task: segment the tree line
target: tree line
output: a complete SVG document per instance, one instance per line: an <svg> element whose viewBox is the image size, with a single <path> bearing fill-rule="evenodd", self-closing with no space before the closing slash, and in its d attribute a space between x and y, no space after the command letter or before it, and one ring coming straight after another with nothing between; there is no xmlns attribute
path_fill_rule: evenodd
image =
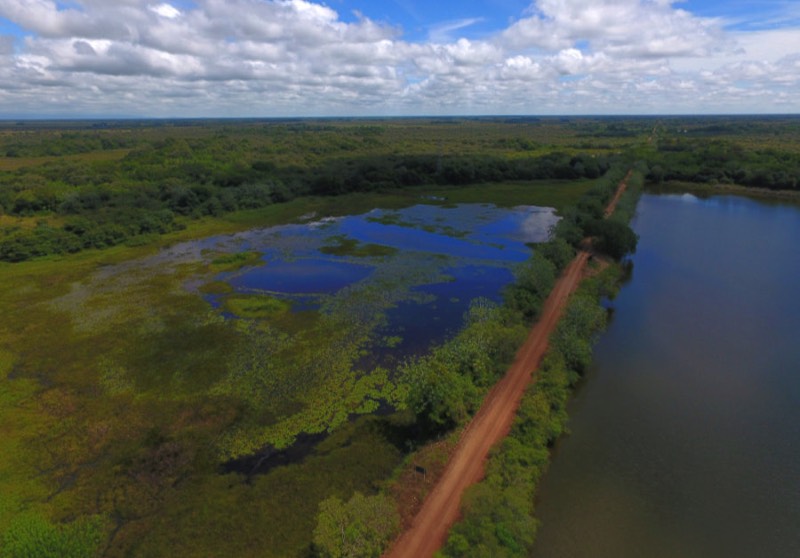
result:
<svg viewBox="0 0 800 558"><path fill-rule="evenodd" d="M6 227L0 237L0 260L15 262L50 254L74 253L89 248L103 248L180 229L186 219L220 215L243 209L255 209L309 195L333 195L430 184L455 185L516 180L597 178L608 170L610 162L608 158L560 153L510 160L499 157L474 157L429 155L331 159L310 168L278 167L267 161L256 161L247 166L238 163L215 168L200 161L186 161L187 153L175 142L168 142L163 151L144 149L133 152L119 162L90 167L78 164L56 163L41 166L35 178L22 171L0 177L0 212L17 217L57 216L60 225L43 218L33 227Z"/></svg>
<svg viewBox="0 0 800 558"><path fill-rule="evenodd" d="M651 182L680 181L700 183L719 183L780 190L798 190L800 178L800 153L796 153L774 149L749 149L732 141L684 138L668 138L659 142L656 152L648 155L649 171L646 178Z"/></svg>

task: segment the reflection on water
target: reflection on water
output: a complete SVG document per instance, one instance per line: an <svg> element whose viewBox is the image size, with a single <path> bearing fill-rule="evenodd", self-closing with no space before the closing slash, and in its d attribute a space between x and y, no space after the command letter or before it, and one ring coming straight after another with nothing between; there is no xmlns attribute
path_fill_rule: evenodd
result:
<svg viewBox="0 0 800 558"><path fill-rule="evenodd" d="M325 260L313 258L286 261L281 259L271 260L268 265L257 267L230 279L230 283L237 291L257 290L290 294L313 294L334 293L351 284L366 278L372 272L370 267L344 261Z"/></svg>
<svg viewBox="0 0 800 558"><path fill-rule="evenodd" d="M641 238L631 279L614 302L614 320L596 348L594 368L570 406L570 436L560 442L538 497L537 512L543 523L533 552L534 557L795 557L800 555L800 294L797 289L800 265L796 243L800 236L800 211L797 207L766 204L740 197L643 196L634 225Z"/></svg>

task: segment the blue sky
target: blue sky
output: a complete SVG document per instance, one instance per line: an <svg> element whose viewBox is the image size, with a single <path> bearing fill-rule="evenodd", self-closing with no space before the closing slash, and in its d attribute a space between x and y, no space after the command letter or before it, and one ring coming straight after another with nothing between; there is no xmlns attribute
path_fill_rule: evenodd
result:
<svg viewBox="0 0 800 558"><path fill-rule="evenodd" d="M455 114L800 113L800 0L458 0L326 0L69 0L0 0L0 117L139 116L296 116Z"/></svg>
<svg viewBox="0 0 800 558"><path fill-rule="evenodd" d="M346 16L356 11L374 19L402 27L408 40L423 40L429 37L430 31L454 23L476 21L471 25L463 27L460 35L470 38L478 38L506 27L510 21L520 18L532 3L524 0L465 0L457 1L435 0L424 2L413 0L389 0L380 2L365 0L332 0L326 3ZM800 24L800 8L791 13L792 6L799 3L791 0L689 0L675 3L676 7L703 17L724 18L728 29L766 29Z"/></svg>

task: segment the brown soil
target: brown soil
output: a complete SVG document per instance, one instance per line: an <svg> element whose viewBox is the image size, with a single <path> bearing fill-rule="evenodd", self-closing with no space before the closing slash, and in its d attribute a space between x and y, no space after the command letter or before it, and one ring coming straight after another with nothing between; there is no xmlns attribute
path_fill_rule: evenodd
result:
<svg viewBox="0 0 800 558"><path fill-rule="evenodd" d="M465 489L483 478L485 462L490 449L508 434L523 395L547 348L549 338L556 326L570 295L577 287L584 273L590 254L582 249L560 277L546 301L539 320L532 329L505 376L498 382L486 397L479 411L465 429L463 434L440 478L425 499L410 527L398 538L385 556L389 558L423 558L432 556L444 544L449 528L459 518L461 498ZM631 173L629 172L619 185L616 194L607 207L606 216L611 213L625 188Z"/></svg>
<svg viewBox="0 0 800 558"><path fill-rule="evenodd" d="M618 186L615 194L607 206L604 213L604 217L609 217L614 211L619 200L623 194L627 186L627 183L630 178L632 174L632 170L629 170Z"/></svg>

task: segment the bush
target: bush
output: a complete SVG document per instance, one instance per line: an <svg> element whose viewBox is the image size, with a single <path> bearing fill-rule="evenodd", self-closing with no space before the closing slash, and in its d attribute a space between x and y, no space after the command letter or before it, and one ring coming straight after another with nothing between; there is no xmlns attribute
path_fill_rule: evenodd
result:
<svg viewBox="0 0 800 558"><path fill-rule="evenodd" d="M313 542L317 555L323 558L379 558L386 544L395 536L399 529L400 519L394 503L389 497L383 495L365 496L357 491L346 503L335 496L320 502L317 524L313 536Z"/></svg>
<svg viewBox="0 0 800 558"><path fill-rule="evenodd" d="M99 546L104 537L102 521L98 517L83 519L67 525L56 525L35 514L25 514L13 520L9 528L0 538L0 558L90 558L99 554Z"/></svg>
<svg viewBox="0 0 800 558"><path fill-rule="evenodd" d="M619 260L629 253L635 252L638 242L638 237L628 224L621 221L615 220L602 219L591 222L586 227L586 233L590 236L594 237L594 246L600 251L608 255L617 260Z"/></svg>
<svg viewBox="0 0 800 558"><path fill-rule="evenodd" d="M588 364L593 338L606 324L606 313L598 301L610 281L618 275L618 269L613 267L602 275L586 281L572 298L552 338L551 345L539 369L539 379L526 390L511 431L487 463L485 479L467 491L462 508L462 518L451 530L441 554L446 557L527 557L533 544L538 524L534 515L534 497L537 484L547 465L549 457L548 447L564 432L567 418L566 405L572 387Z"/></svg>

